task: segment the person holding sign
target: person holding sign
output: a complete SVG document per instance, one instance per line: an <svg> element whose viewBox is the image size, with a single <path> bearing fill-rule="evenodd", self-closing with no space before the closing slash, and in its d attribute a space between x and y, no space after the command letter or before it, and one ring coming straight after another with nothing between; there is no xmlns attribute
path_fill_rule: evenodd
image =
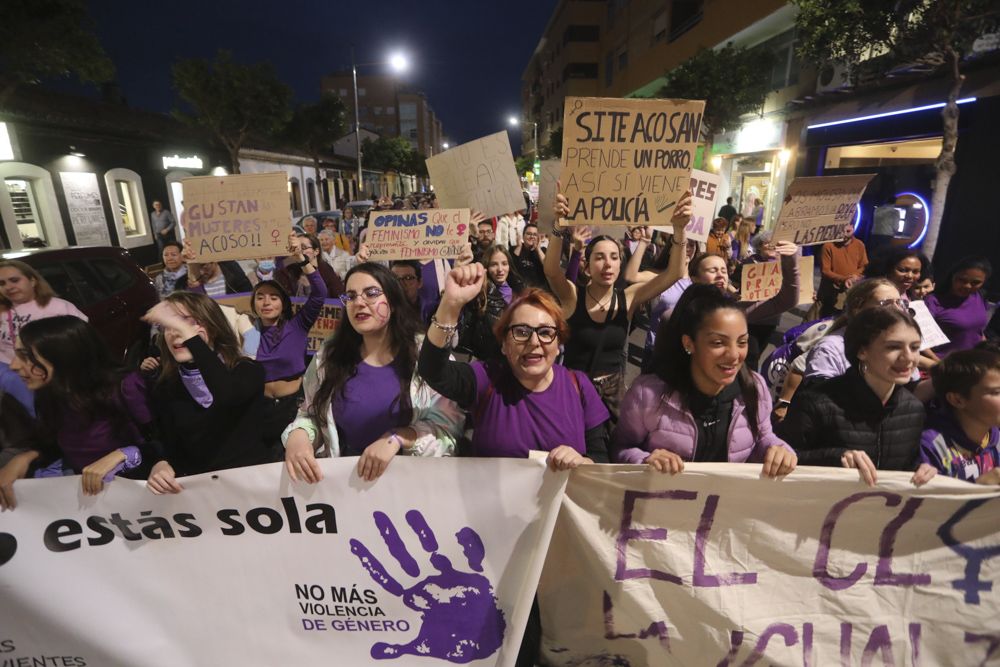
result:
<svg viewBox="0 0 1000 667"><path fill-rule="evenodd" d="M684 293L657 341L654 362L655 373L640 376L626 394L614 439L615 461L622 463L644 463L661 472L676 474L684 469L685 461L714 462L763 462L763 475L770 477L785 475L794 470L797 460L794 450L772 432L770 422L771 400L764 379L745 365L749 338L746 316L735 301L709 285L693 285Z"/></svg>
<svg viewBox="0 0 1000 667"><path fill-rule="evenodd" d="M263 366L265 374L264 393L268 400L268 409L265 418L265 437L268 442L278 445L282 431L295 417L302 394L302 376L305 370L305 353L309 331L319 316L328 295L327 288L314 262L306 258L302 243L309 240L302 235L291 234L289 238L289 255L286 268L298 267L310 286L308 299L293 317L291 299L281 284L276 280L260 281L252 292L250 306L255 328L259 333L259 341L255 353L256 361Z"/></svg>
<svg viewBox="0 0 1000 667"><path fill-rule="evenodd" d="M34 393L38 421L26 443L32 447L14 456L0 470L0 509L13 509L16 504L12 483L20 478L61 476L69 472L82 475L81 482L84 495L97 495L116 475L133 476L151 455L147 431L152 419L138 372L125 372L113 358L105 343L92 325L69 314L29 322L20 330L11 367Z"/></svg>
<svg viewBox="0 0 1000 667"><path fill-rule="evenodd" d="M416 374L419 322L414 316L398 279L390 270L379 264L368 262L357 265L347 274L346 291L341 297L347 315L334 335L319 348L304 377L305 398L295 418L282 434L286 467L292 480L316 483L324 477L315 457L359 456L357 473L368 482L380 477L396 454L419 456L451 456L465 419L456 405L437 393Z"/></svg>
<svg viewBox="0 0 1000 667"><path fill-rule="evenodd" d="M622 267L622 250L616 239L608 236L598 236L592 239L585 249L586 270L590 280L580 296L578 286L567 278L558 261L562 253L562 237L554 234L550 238L545 265L545 273L552 290L560 301L562 315L567 321L573 333L565 348L565 366L586 372L597 387L614 420L624 387L625 357L623 353L632 317L641 306L667 289L683 276L683 259L686 247L685 228L691 217L692 200L690 192L686 192L674 209L671 221L674 231L671 249L671 260L667 270L647 282L635 284L623 289L616 286ZM561 193L556 196L555 213L558 220L569 215L568 201Z"/></svg>
<svg viewBox="0 0 1000 667"><path fill-rule="evenodd" d="M497 243L483 253L483 263L486 267L488 280L484 280L480 295L463 309L459 339L460 349L470 351L475 358L485 361L501 357L502 353L493 331L496 324L513 299L524 291L524 285L520 277L513 268L513 259L506 247Z"/></svg>
<svg viewBox="0 0 1000 667"><path fill-rule="evenodd" d="M338 295L343 292L343 283L333 268L323 260L321 247L318 237L313 234L300 234L296 235L295 245L300 249L301 259L291 262L286 261L283 267L276 272L275 278L290 296L303 296L308 297L313 289L314 281L309 278L306 268L311 266L315 271L325 286L325 290L328 295Z"/></svg>
<svg viewBox="0 0 1000 667"><path fill-rule="evenodd" d="M852 366L845 374L800 391L777 431L798 452L800 462L806 465L834 466L857 469L862 481L873 487L877 481L877 470L915 471L910 482L919 486L930 480L937 472L933 466L919 462L920 440L925 415L923 405L905 387L910 381L919 356L921 337L919 327L910 315L901 308L881 308L863 309L848 325L844 337L845 352Z"/></svg>
<svg viewBox="0 0 1000 667"><path fill-rule="evenodd" d="M146 313L145 321L162 329L159 377L149 389L150 400L165 446L162 458L152 468L146 485L155 494L174 494L184 490L176 477L270 462L271 458L263 431L265 410L264 371L260 364L243 356L237 336L217 303L206 295L189 292L174 292Z"/></svg>

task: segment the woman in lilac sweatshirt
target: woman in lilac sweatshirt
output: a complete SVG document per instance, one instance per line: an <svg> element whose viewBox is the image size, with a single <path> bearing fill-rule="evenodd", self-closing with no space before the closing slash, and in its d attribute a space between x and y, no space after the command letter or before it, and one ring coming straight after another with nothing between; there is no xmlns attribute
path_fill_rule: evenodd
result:
<svg viewBox="0 0 1000 667"><path fill-rule="evenodd" d="M645 463L657 470L674 474L683 470L685 461L710 462L763 462L763 473L770 477L788 474L796 467L797 458L793 450L772 432L770 424L771 399L763 379L745 366L749 338L746 316L735 300L727 297L712 285L691 285L681 298L657 343L654 358L655 373L640 376L625 396L613 445L618 463Z"/></svg>

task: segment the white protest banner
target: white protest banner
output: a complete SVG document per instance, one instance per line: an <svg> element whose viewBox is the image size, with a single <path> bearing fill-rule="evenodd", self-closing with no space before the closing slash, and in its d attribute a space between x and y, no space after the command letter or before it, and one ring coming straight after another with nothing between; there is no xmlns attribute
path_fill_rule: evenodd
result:
<svg viewBox="0 0 1000 667"><path fill-rule="evenodd" d="M915 320L919 326L922 336L921 351L949 343L951 339L943 332L923 301L919 300L914 300L909 302L909 308L913 315Z"/></svg>
<svg viewBox="0 0 1000 667"><path fill-rule="evenodd" d="M468 242L469 235L470 209L439 209L410 211L398 210L370 212L366 242L370 261L402 260L427 260L456 258L462 254Z"/></svg>
<svg viewBox="0 0 1000 667"><path fill-rule="evenodd" d="M572 473L539 587L544 655L550 665L715 665L727 667L767 664L788 666L997 664L1000 652L1000 494L992 488L940 477L918 490L909 482L912 473L880 471L875 489L860 483L856 470L801 467L782 481L760 479L760 465L686 463L684 472L674 476L653 472L646 466L583 466Z"/></svg>
<svg viewBox="0 0 1000 667"><path fill-rule="evenodd" d="M507 131L502 131L455 147L426 159L426 164L432 185L442 208L467 208L478 211L489 218L524 209L525 205L520 179L517 174Z"/></svg>
<svg viewBox="0 0 1000 667"><path fill-rule="evenodd" d="M195 262L206 262L241 259L268 258L284 254L291 227L287 174L283 172L271 173L196 177L183 180L184 206L181 222Z"/></svg>
<svg viewBox="0 0 1000 667"><path fill-rule="evenodd" d="M689 185L694 154L699 141L704 101L567 97L565 102L561 181L563 194L567 197L570 213L565 222L575 225L608 224L633 226L638 225L668 226L675 206Z"/></svg>
<svg viewBox="0 0 1000 667"><path fill-rule="evenodd" d="M776 261L743 264L741 272L740 300L745 301L765 301L776 295L780 290L783 283L780 260ZM814 257L810 256L798 257L799 271L799 297L798 304L812 303L814 299Z"/></svg>
<svg viewBox="0 0 1000 667"><path fill-rule="evenodd" d="M797 177L789 187L773 232L772 241L789 241L801 246L813 245L840 240L843 236L844 225L855 221L859 203L863 193L874 174L810 177Z"/></svg>
<svg viewBox="0 0 1000 667"><path fill-rule="evenodd" d="M140 482L118 479L97 497L82 497L80 477L19 481L14 486L19 506L0 521L0 661L4 664L44 664L177 666L182 665L367 665L386 659L401 667L460 664L513 666L567 477L546 471L542 462L510 459L426 459L397 456L380 479L370 483L358 479L356 458L320 459L325 479L315 486L290 482L280 463L182 478L183 492L175 496L154 496Z"/></svg>
<svg viewBox="0 0 1000 667"><path fill-rule="evenodd" d="M692 194L693 202L691 219L685 229L687 239L702 242L706 241L711 230L717 208L716 204L721 186L721 176L693 168L691 172L690 187ZM654 227L658 230L672 233L673 227L668 225Z"/></svg>

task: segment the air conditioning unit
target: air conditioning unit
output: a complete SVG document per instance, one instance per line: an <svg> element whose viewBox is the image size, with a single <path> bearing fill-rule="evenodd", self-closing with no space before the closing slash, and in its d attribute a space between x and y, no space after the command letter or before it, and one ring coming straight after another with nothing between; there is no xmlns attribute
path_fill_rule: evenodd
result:
<svg viewBox="0 0 1000 667"><path fill-rule="evenodd" d="M828 63L821 68L817 78L817 86L816 90L817 94L828 93L846 89L852 87L854 84L853 76L848 65L841 63Z"/></svg>

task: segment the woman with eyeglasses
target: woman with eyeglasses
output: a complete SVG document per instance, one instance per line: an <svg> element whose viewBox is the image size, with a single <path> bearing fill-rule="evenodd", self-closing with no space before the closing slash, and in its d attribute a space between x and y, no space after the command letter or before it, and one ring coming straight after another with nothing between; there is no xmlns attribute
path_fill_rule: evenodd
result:
<svg viewBox="0 0 1000 667"><path fill-rule="evenodd" d="M670 263L667 270L647 281L623 287L617 285L623 266L621 246L615 238L603 235L592 238L585 248L585 269L590 281L579 287L567 277L560 265L563 238L556 234L551 235L545 261L545 274L551 288L561 305L561 313L573 333L566 344L564 363L567 368L584 371L597 388L615 421L624 390L625 348L632 319L641 306L661 293L683 277L683 259L686 246L685 227L690 219L692 202L690 193L686 192L674 208L671 224L674 229ZM559 221L569 215L568 199L560 193L555 204L555 213ZM646 245L639 242L636 253L645 253Z"/></svg>
<svg viewBox="0 0 1000 667"><path fill-rule="evenodd" d="M304 244L308 244L308 237L292 234L289 238L289 266L299 267L305 280L309 282L308 299L293 316L291 299L281 283L275 280L260 281L254 288L250 302L253 324L259 335L245 339L258 341L252 355L264 369L265 375L264 393L267 399L264 432L265 437L280 458L284 456L280 446L280 437L285 428L295 417L302 394L302 379L306 366L305 360L308 334L321 312L328 294L327 287L315 265L306 255Z"/></svg>
<svg viewBox="0 0 1000 667"><path fill-rule="evenodd" d="M557 470L573 468L583 463L607 461L607 434L604 425L610 415L586 374L554 364L561 344L570 332L561 310L551 296L539 289L529 289L513 301L495 325L494 332L503 354L499 359L466 363L449 360L448 346L458 327L458 318L463 306L480 294L487 273L480 263L454 268L448 275L443 296L420 354L419 369L422 377L436 390L455 401L472 415L474 431L471 452L473 456L526 458L532 450L548 452L548 465Z"/></svg>
<svg viewBox="0 0 1000 667"><path fill-rule="evenodd" d="M305 270L307 265L311 266L318 274L326 287L327 295L340 295L343 291L343 283L335 270L322 259L322 249L318 237L313 234L305 234L299 233L297 237L301 256L293 256L291 262L286 261L285 265L275 273L275 279L285 290L291 296L309 296L312 288L312 282Z"/></svg>
<svg viewBox="0 0 1000 667"><path fill-rule="evenodd" d="M161 328L159 377L147 388L164 446L162 458L153 465L146 486L155 494L174 494L184 490L177 477L270 462L272 458L264 433L266 402L264 394L265 374L261 365L243 355L237 335L217 302L205 295L191 292L174 292L146 313L144 320Z"/></svg>
<svg viewBox="0 0 1000 667"><path fill-rule="evenodd" d="M798 394L778 428L778 434L795 449L802 464L850 468L857 469L861 480L871 486L877 484L877 470L912 471L911 483L919 486L933 478L937 469L926 463L920 463L920 442L925 416L923 404L906 389L915 369L921 342L920 329L909 313L899 307L878 307L865 309L852 318L843 335L845 354L851 366L846 373L810 387Z"/></svg>
<svg viewBox="0 0 1000 667"><path fill-rule="evenodd" d="M286 467L292 479L315 484L324 477L315 457L359 456L357 473L368 482L380 477L396 454L419 456L451 456L465 419L455 404L440 395L416 374L419 323L414 317L398 279L383 265L367 262L356 266L347 273L345 293L341 297L347 313L336 333L321 346L307 370L304 381L305 398L296 417L283 434Z"/></svg>
<svg viewBox="0 0 1000 667"><path fill-rule="evenodd" d="M937 285L933 293L923 299L928 309L950 342L935 348L934 352L942 358L955 351L973 348L982 340L989 320L989 308L981 290L992 274L991 262L981 257L969 257L958 262Z"/></svg>
<svg viewBox="0 0 1000 667"><path fill-rule="evenodd" d="M150 458L147 429L152 420L138 372L126 372L115 359L93 326L73 316L61 315L28 322L20 330L11 367L34 393L37 420L28 440L34 446L12 457L0 470L0 509L14 509L16 502L12 487L14 480L31 476L38 477L60 476L68 472L82 475L81 484L84 495L95 495L117 475L142 473L140 466Z"/></svg>
<svg viewBox="0 0 1000 667"><path fill-rule="evenodd" d="M657 341L654 359L654 373L640 376L623 399L621 417L613 437L617 463L648 464L657 471L674 474L683 471L685 461L709 462L762 463L764 476L775 477L790 473L796 467L796 456L792 449L772 432L769 418L771 401L764 379L745 365L749 336L746 316L736 301L708 285L692 285L682 296Z"/></svg>

